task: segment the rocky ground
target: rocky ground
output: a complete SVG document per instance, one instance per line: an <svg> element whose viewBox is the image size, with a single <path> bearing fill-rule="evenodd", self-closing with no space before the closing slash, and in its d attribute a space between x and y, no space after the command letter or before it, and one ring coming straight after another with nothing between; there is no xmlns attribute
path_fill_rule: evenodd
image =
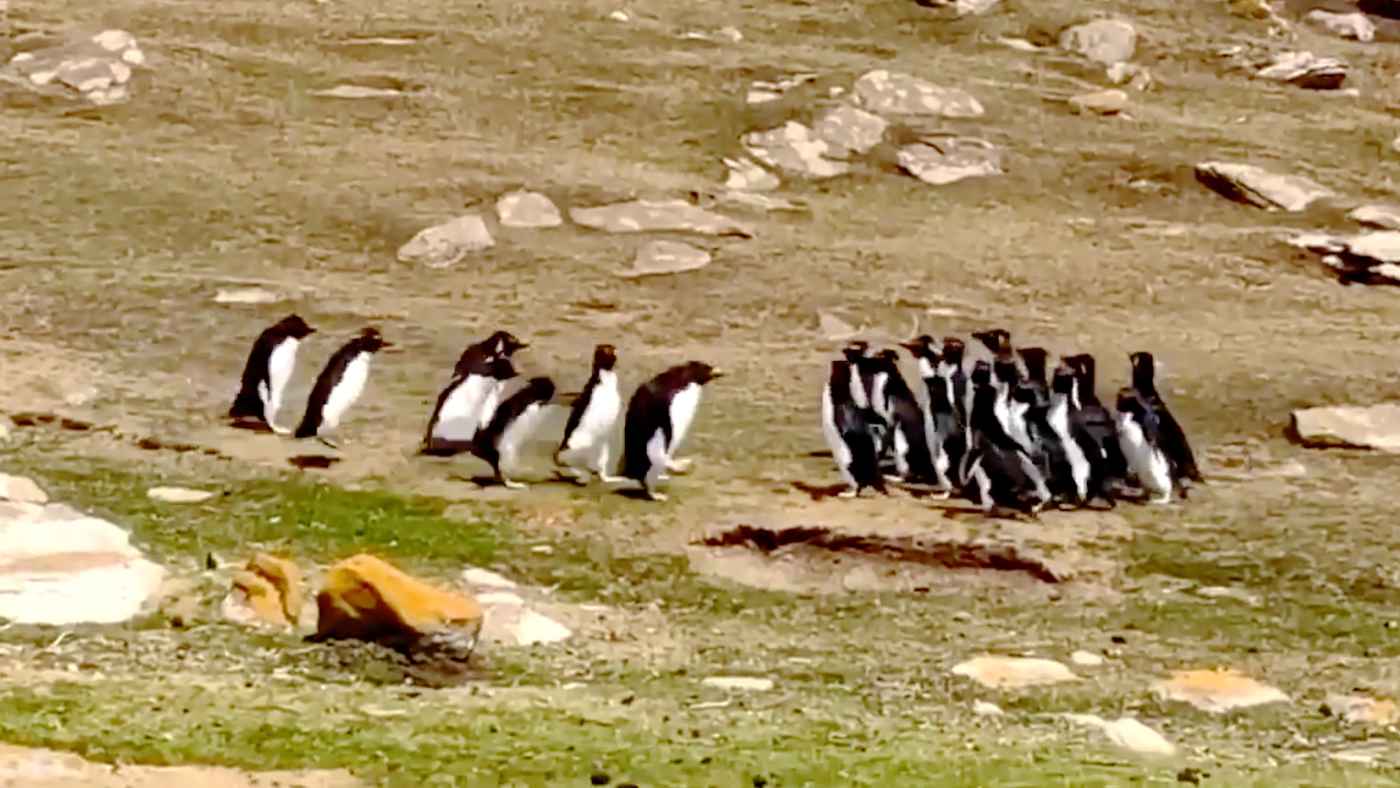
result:
<svg viewBox="0 0 1400 788"><path fill-rule="evenodd" d="M200 8L157 0L116 0L99 10L65 1L0 9L0 161L8 188L0 191L0 472L0 641L0 777L17 781L180 780L127 767L216 766L198 779L388 784L1140 784L1389 784L1397 779L1394 479L1397 241L1396 22L1382 2L956 2L859 4L618 3L235 2ZM847 339L967 333L1004 325L1017 342L1098 355L1103 395L1125 381L1128 352L1153 350L1172 406L1195 440L1209 482L1180 506L1047 514L1037 523L995 521L913 495L840 502L816 421L827 358ZM531 341L520 366L577 391L595 342L616 344L625 388L692 357L731 371L710 389L686 453L696 459L664 505L550 481L543 450L522 493L479 484L480 463L413 456L433 401L461 347L502 327ZM307 600L335 562L362 551L480 602L487 614L472 673L445 687L382 648L304 642L315 626L276 596L272 626L240 614L274 584L247 563L261 553L285 557L306 575ZM321 330L306 343L289 398L296 412L324 358L366 324L393 340L344 427L341 452L226 427L223 418L252 338L291 310Z"/></svg>

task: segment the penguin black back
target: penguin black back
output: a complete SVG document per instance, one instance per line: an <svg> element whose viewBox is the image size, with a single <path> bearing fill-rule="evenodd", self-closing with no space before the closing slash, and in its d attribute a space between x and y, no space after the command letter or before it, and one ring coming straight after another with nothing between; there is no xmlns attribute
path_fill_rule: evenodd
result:
<svg viewBox="0 0 1400 788"><path fill-rule="evenodd" d="M463 351L454 367L454 377L466 375L474 368L479 368L484 364L489 363L492 358L499 356L508 358L518 351L530 346L507 331L497 330L485 339L470 345Z"/></svg>
<svg viewBox="0 0 1400 788"><path fill-rule="evenodd" d="M327 413L328 408L347 408L358 396L359 390L352 392L348 401L341 405L335 395L336 390L341 384L352 364L363 354L373 354L393 344L384 340L377 328L367 327L358 335L346 343L333 354L316 379L309 397L304 417L295 432L296 438L307 438L316 436L325 420L338 421L339 413ZM359 380L358 385L363 386L364 380Z"/></svg>
<svg viewBox="0 0 1400 788"><path fill-rule="evenodd" d="M1160 446L1178 475L1194 482L1203 482L1203 477L1198 467L1190 444L1182 428L1160 395L1155 384L1155 360L1151 352L1140 351L1130 354L1133 386L1151 408L1158 422Z"/></svg>
<svg viewBox="0 0 1400 788"><path fill-rule="evenodd" d="M265 383L270 386L271 364L272 356L277 347L289 339L301 340L315 332L299 315L293 313L262 331L253 344L241 376L240 388L228 413L229 419L264 419L264 404L258 388Z"/></svg>
<svg viewBox="0 0 1400 788"><path fill-rule="evenodd" d="M677 443L678 425L673 422L672 405L677 396L692 386L701 387L724 374L705 362L691 361L668 369L640 385L629 400L624 419L624 445L622 463L622 476L638 481L644 481L652 465L648 452L648 444L659 431L668 453ZM676 415L684 417L694 417L692 413Z"/></svg>
<svg viewBox="0 0 1400 788"><path fill-rule="evenodd" d="M525 384L498 406L489 423L483 427L472 447L472 453L491 464L495 470L500 462L500 441L507 429L531 407L547 403L554 395L556 388L554 382L548 377L541 376L529 379Z"/></svg>

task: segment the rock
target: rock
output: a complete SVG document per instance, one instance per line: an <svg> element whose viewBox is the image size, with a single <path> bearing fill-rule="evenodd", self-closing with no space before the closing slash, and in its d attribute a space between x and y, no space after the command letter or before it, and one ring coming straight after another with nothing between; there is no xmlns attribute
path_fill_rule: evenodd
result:
<svg viewBox="0 0 1400 788"><path fill-rule="evenodd" d="M560 226L563 222L563 218L558 208L546 195L536 192L516 191L501 196L496 202L496 209L501 226L516 228L547 228Z"/></svg>
<svg viewBox="0 0 1400 788"><path fill-rule="evenodd" d="M269 581L276 590L286 619L294 625L300 622L304 598L302 573L299 567L290 560L265 553L257 553L248 563L246 569Z"/></svg>
<svg viewBox="0 0 1400 788"><path fill-rule="evenodd" d="M526 608L521 610L520 618L514 627L516 642L520 645L525 646L538 644L559 642L571 637L572 633L567 627L533 610Z"/></svg>
<svg viewBox="0 0 1400 788"><path fill-rule="evenodd" d="M1358 12L1348 13L1335 13L1318 9L1306 13L1304 20L1340 37L1365 42L1373 42L1377 28L1367 15Z"/></svg>
<svg viewBox="0 0 1400 788"><path fill-rule="evenodd" d="M715 195L716 201L722 204L736 205L766 211L805 211L808 207L783 198L765 194L732 189L723 191Z"/></svg>
<svg viewBox="0 0 1400 788"><path fill-rule="evenodd" d="M281 628L299 625L302 614L303 596L301 571L293 562L261 552L254 556L243 570L236 571L231 579L233 587L222 603L221 608L225 619L248 626L269 626Z"/></svg>
<svg viewBox="0 0 1400 788"><path fill-rule="evenodd" d="M961 663L951 669L951 674L967 677L986 687L1001 689L1013 689L1054 684L1079 679L1068 667L1054 660L1038 658L981 656Z"/></svg>
<svg viewBox="0 0 1400 788"><path fill-rule="evenodd" d="M1232 669L1220 670L1195 670L1174 672L1172 678L1155 684L1153 690L1160 697L1174 701L1185 702L1203 711L1219 713L1238 708L1244 708L1289 700L1288 696L1276 688L1260 683Z"/></svg>
<svg viewBox="0 0 1400 788"><path fill-rule="evenodd" d="M1276 54L1269 63L1254 73L1257 78L1289 83L1306 89L1325 90L1334 90L1339 88L1347 76L1348 67L1343 61L1333 58L1319 57L1309 52L1291 51Z"/></svg>
<svg viewBox="0 0 1400 788"><path fill-rule="evenodd" d="M1364 448L1390 452L1400 452L1400 403L1388 403L1368 406L1342 406L1309 408L1292 412L1291 431L1303 445L1316 448Z"/></svg>
<svg viewBox="0 0 1400 788"><path fill-rule="evenodd" d="M980 15L989 11L998 4L1000 0L917 0L919 5L936 8L952 8L958 16Z"/></svg>
<svg viewBox="0 0 1400 788"><path fill-rule="evenodd" d="M882 141L888 122L879 116L848 105L841 105L826 112L814 123L813 130L817 138L824 141L838 149L864 154Z"/></svg>
<svg viewBox="0 0 1400 788"><path fill-rule="evenodd" d="M427 228L418 233L398 250L397 258L400 262L425 265L430 268L445 268L462 260L467 254L486 250L494 246L495 242L481 217L474 214L468 214L446 223Z"/></svg>
<svg viewBox="0 0 1400 788"><path fill-rule="evenodd" d="M1363 226L1388 230L1400 230L1400 207L1387 205L1364 205L1356 208L1347 214L1347 218Z"/></svg>
<svg viewBox="0 0 1400 788"><path fill-rule="evenodd" d="M978 716L1003 716L1005 712L998 706L991 703L979 700L973 702L973 712Z"/></svg>
<svg viewBox="0 0 1400 788"><path fill-rule="evenodd" d="M132 67L145 64L145 57L134 37L124 30L109 29L90 36L76 38L54 47L19 53L0 72L0 77L7 74L15 78L5 81L21 85L43 95L79 99L98 106L106 106L128 100L128 84L132 75Z"/></svg>
<svg viewBox="0 0 1400 788"><path fill-rule="evenodd" d="M727 676L706 677L701 683L705 686L728 690L755 691L768 691L774 688L774 683L771 679L755 677Z"/></svg>
<svg viewBox="0 0 1400 788"><path fill-rule="evenodd" d="M626 23L631 21L631 16L626 12L622 10L614 10L607 16L610 20L622 23Z"/></svg>
<svg viewBox="0 0 1400 788"><path fill-rule="evenodd" d="M524 599L518 594L507 591L492 591L476 595L476 599L485 608L485 621L481 634L482 638L491 642L515 646L527 646L558 642L571 638L572 632L562 624L528 607Z"/></svg>
<svg viewBox="0 0 1400 788"><path fill-rule="evenodd" d="M934 185L945 185L969 178L1001 175L1001 153L994 145L983 140L971 138L956 137L941 139L929 139L901 147L897 153L897 161L902 168L922 181Z"/></svg>
<svg viewBox="0 0 1400 788"><path fill-rule="evenodd" d="M1101 666L1104 662L1104 658L1099 655L1083 650L1077 650L1070 655L1071 662L1078 666L1091 667Z"/></svg>
<svg viewBox="0 0 1400 788"><path fill-rule="evenodd" d="M1060 47L1083 56L1090 60L1107 65L1130 60L1134 55L1137 39L1137 33L1133 25L1123 20L1101 19L1068 28L1062 31L1059 38Z"/></svg>
<svg viewBox="0 0 1400 788"><path fill-rule="evenodd" d="M649 232L689 232L706 235L752 237L754 232L747 225L725 216L711 212L680 199L666 200L638 200L590 208L575 208L570 211L571 219L581 226L614 233Z"/></svg>
<svg viewBox="0 0 1400 788"><path fill-rule="evenodd" d="M495 572L480 568L470 567L463 570L461 577L464 582L473 587L506 588L517 588L516 583Z"/></svg>
<svg viewBox="0 0 1400 788"><path fill-rule="evenodd" d="M1128 106L1128 96L1124 91L1116 89L1109 89L1078 95L1069 99L1070 106L1077 112L1085 114L1114 115L1123 111Z"/></svg>
<svg viewBox="0 0 1400 788"><path fill-rule="evenodd" d="M130 544L128 532L111 522L88 516L62 504L41 505L36 503L0 502L0 618L23 624L67 625L81 623L118 623L133 619L160 591L166 572Z"/></svg>
<svg viewBox="0 0 1400 788"><path fill-rule="evenodd" d="M1302 211L1315 201L1335 196L1334 192L1307 178L1270 172L1254 165L1213 161L1196 164L1195 177L1200 183L1231 200L1271 210Z"/></svg>
<svg viewBox="0 0 1400 788"><path fill-rule="evenodd" d="M408 95L403 91L398 89L349 84L339 84L330 88L311 91L310 95L324 98L347 99L393 98Z"/></svg>
<svg viewBox="0 0 1400 788"><path fill-rule="evenodd" d="M1202 586L1192 589L1193 593L1204 598L1213 599L1232 599L1251 606L1257 606L1262 603L1258 596L1249 593L1241 589L1219 586Z"/></svg>
<svg viewBox="0 0 1400 788"><path fill-rule="evenodd" d="M477 644L483 621L483 609L470 595L442 590L406 574L379 558L366 554L359 554L339 562L328 570L317 598L318 622L313 640L352 639L370 641L405 652L442 657L455 662L466 662Z"/></svg>
<svg viewBox="0 0 1400 788"><path fill-rule="evenodd" d="M1144 67L1136 64L1125 62L1120 62L1106 66L1105 73L1110 81L1115 84L1128 83L1129 87L1139 91L1144 91L1151 87L1153 80L1149 71Z"/></svg>
<svg viewBox="0 0 1400 788"><path fill-rule="evenodd" d="M789 91L804 84L815 81L819 75L810 73L800 73L793 76L773 81L758 80L751 83L745 98L747 104L752 105L766 103L777 100Z"/></svg>
<svg viewBox="0 0 1400 788"><path fill-rule="evenodd" d="M176 487L154 487L147 490L147 497L152 500L170 503L196 503L208 500L215 496L214 492Z"/></svg>
<svg viewBox="0 0 1400 788"><path fill-rule="evenodd" d="M73 753L0 744L0 785L36 788L155 788L161 786L204 786L208 788L267 788L272 785L302 788L364 788L368 784L344 769L325 769L254 771L229 767L202 765L160 766L123 763L118 767L111 763L88 760Z"/></svg>
<svg viewBox="0 0 1400 788"><path fill-rule="evenodd" d="M959 89L942 87L903 73L895 73L879 68L863 75L853 84L856 101L867 111L883 115L939 116L953 118L975 118L984 115L984 108L971 94Z"/></svg>
<svg viewBox="0 0 1400 788"><path fill-rule="evenodd" d="M725 184L726 188L732 190L761 192L776 189L780 184L779 178L759 165L746 158L724 158L723 162L728 169L728 176Z"/></svg>
<svg viewBox="0 0 1400 788"><path fill-rule="evenodd" d="M260 288L239 288L235 289L219 289L213 298L216 303L227 304L265 304L276 303L285 299L277 293Z"/></svg>
<svg viewBox="0 0 1400 788"><path fill-rule="evenodd" d="M1340 716L1348 722L1381 725L1390 725L1400 721L1395 702L1390 700L1380 700L1363 696L1349 695L1329 695L1326 700L1326 706L1334 713Z"/></svg>
<svg viewBox="0 0 1400 788"><path fill-rule="evenodd" d="M1172 755L1176 753L1176 747L1155 730L1131 717L1123 717L1110 722L1095 715L1081 714L1065 714L1065 718L1074 723L1098 728L1117 746L1138 753L1158 755Z"/></svg>
<svg viewBox="0 0 1400 788"><path fill-rule="evenodd" d="M749 132L741 138L748 153L756 159L770 166L811 179L820 179L838 176L850 172L850 166L847 162L836 160L845 153L816 136L813 130L796 121L789 121L782 126L764 131Z"/></svg>
<svg viewBox="0 0 1400 788"><path fill-rule="evenodd" d="M659 240L647 242L638 249L631 269L617 272L617 275L625 278L637 278L646 276L679 273L703 268L711 262L711 254L706 251L681 242Z"/></svg>
<svg viewBox="0 0 1400 788"><path fill-rule="evenodd" d="M681 38L688 40L696 40L716 42L740 43L743 39L743 35L737 28L730 26L725 26L713 32L699 31L689 31L682 34Z"/></svg>
<svg viewBox="0 0 1400 788"><path fill-rule="evenodd" d="M1343 283L1360 282L1370 284L1400 284L1400 231L1380 231L1350 236L1334 236L1326 234L1311 233L1294 236L1288 240L1288 244L1323 255L1322 260L1337 270Z"/></svg>
<svg viewBox="0 0 1400 788"><path fill-rule="evenodd" d="M1012 49L1025 52L1038 52L1044 48L1039 46L1023 38L1001 36L996 39L997 43Z"/></svg>
<svg viewBox="0 0 1400 788"><path fill-rule="evenodd" d="M11 475L0 473L0 501L10 501L19 503L40 504L46 504L49 499L47 494L32 480L26 477Z"/></svg>

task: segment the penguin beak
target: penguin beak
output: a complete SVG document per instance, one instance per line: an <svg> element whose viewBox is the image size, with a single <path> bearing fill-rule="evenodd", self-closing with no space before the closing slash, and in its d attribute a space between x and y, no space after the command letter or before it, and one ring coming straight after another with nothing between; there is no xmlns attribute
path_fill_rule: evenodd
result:
<svg viewBox="0 0 1400 788"><path fill-rule="evenodd" d="M912 353L918 352L922 346L919 342L913 340L898 343L900 347L904 348Z"/></svg>
<svg viewBox="0 0 1400 788"><path fill-rule="evenodd" d="M723 377L727 374L725 371L716 368L711 370L710 376L712 380L717 379Z"/></svg>

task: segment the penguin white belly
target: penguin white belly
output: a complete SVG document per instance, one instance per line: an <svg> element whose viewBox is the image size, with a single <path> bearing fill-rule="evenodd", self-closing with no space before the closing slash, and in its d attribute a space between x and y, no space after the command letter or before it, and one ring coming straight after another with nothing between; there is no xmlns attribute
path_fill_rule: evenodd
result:
<svg viewBox="0 0 1400 788"><path fill-rule="evenodd" d="M1074 440L1069 428L1068 419L1068 401L1061 400L1053 404L1048 414L1049 425L1063 447L1077 494L1082 499L1087 496L1088 484L1091 467L1080 445Z"/></svg>
<svg viewBox="0 0 1400 788"><path fill-rule="evenodd" d="M332 389L322 410L322 425L333 429L339 425L342 418L348 409L361 396L367 381L371 357L370 353L361 353L349 362L341 378Z"/></svg>
<svg viewBox="0 0 1400 788"><path fill-rule="evenodd" d="M864 409L870 407L870 403L868 399L864 383L858 369L857 365L851 363L850 368L850 379L851 377L850 389L851 399L857 408Z"/></svg>
<svg viewBox="0 0 1400 788"><path fill-rule="evenodd" d="M497 448L501 459L501 463L508 471L515 466L522 448L530 439L544 419L546 411L542 405L534 403L529 405L505 427L499 438Z"/></svg>
<svg viewBox="0 0 1400 788"><path fill-rule="evenodd" d="M432 431L433 437L449 440L471 440L483 422L479 420L484 402L490 389L494 388L495 380L486 376L470 375L453 389L443 403Z"/></svg>
<svg viewBox="0 0 1400 788"><path fill-rule="evenodd" d="M871 392L872 407L886 423L892 421L892 407L885 392L888 384L888 373L881 372L875 375L872 383Z"/></svg>
<svg viewBox="0 0 1400 788"><path fill-rule="evenodd" d="M268 365L268 382L267 395L264 400L264 418L268 424L274 423L274 419L281 406L286 388L294 370L296 356L300 342L295 338L287 338L276 347L270 355Z"/></svg>
<svg viewBox="0 0 1400 788"><path fill-rule="evenodd" d="M1118 429L1119 445L1129 467L1136 475L1144 488L1158 495L1160 499L1169 499L1172 488L1169 467L1165 457L1161 451L1148 443L1139 424L1131 417L1120 415L1118 419Z"/></svg>
<svg viewBox="0 0 1400 788"><path fill-rule="evenodd" d="M669 406L669 415L672 427L672 434L670 445L665 447L668 455L673 456L686 436L693 422L700 401L702 388L693 382L674 395Z"/></svg>
<svg viewBox="0 0 1400 788"><path fill-rule="evenodd" d="M603 371L592 391L586 408L574 430L570 435L567 447L570 450L579 450L597 446L610 441L620 414L622 404L615 373Z"/></svg>
<svg viewBox="0 0 1400 788"><path fill-rule="evenodd" d="M505 389L507 381L502 381L487 377L487 385L483 396L477 409L477 424L479 429L483 428L491 422L501 402L506 398L503 393Z"/></svg>

